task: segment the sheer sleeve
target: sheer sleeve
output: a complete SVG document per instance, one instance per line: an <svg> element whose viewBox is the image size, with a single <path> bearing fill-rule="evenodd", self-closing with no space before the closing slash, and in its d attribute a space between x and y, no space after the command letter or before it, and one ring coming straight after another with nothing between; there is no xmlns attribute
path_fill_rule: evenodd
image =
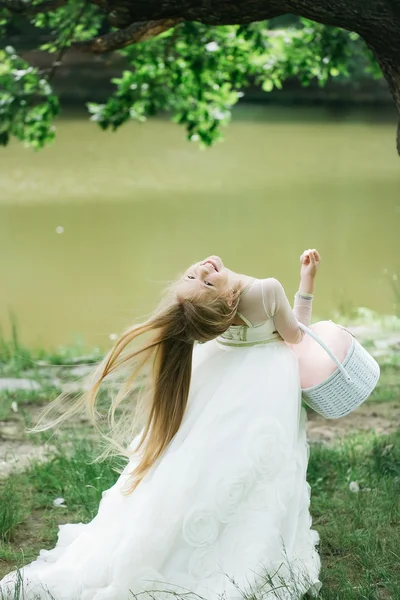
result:
<svg viewBox="0 0 400 600"><path fill-rule="evenodd" d="M292 344L300 343L304 336L304 332L298 327L298 321L307 326L310 324L312 308L312 295L296 293L293 311L283 287L279 281L273 278L270 278L262 280L262 298L264 311L266 316L273 319L277 330L285 341Z"/></svg>

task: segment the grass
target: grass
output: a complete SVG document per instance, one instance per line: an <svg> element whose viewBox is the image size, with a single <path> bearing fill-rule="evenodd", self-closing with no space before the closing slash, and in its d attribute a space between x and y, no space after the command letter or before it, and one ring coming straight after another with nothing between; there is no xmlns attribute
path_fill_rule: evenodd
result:
<svg viewBox="0 0 400 600"><path fill-rule="evenodd" d="M400 317L400 283L399 276L397 273L393 273L391 278L391 282L395 303L394 301L395 312L398 317Z"/></svg>
<svg viewBox="0 0 400 600"><path fill-rule="evenodd" d="M72 441L64 439L58 442L58 448L55 454L45 463L33 463L29 469L22 473L16 474L6 479L0 488L11 499L14 509L20 516L20 507L24 507L25 518L34 512L41 511L47 513L59 514L59 507L54 511L53 500L62 496L69 511L77 515L84 520L90 520L96 514L102 491L113 485L118 475L116 471L118 461L114 460L103 463L93 463L95 452L92 444L86 440L82 439ZM20 517L13 520L14 526L5 528L0 527L0 539L5 540L10 538L10 533L15 532L21 521ZM12 510L3 502L0 506L0 523L13 521L10 515L7 519L2 519L1 512ZM11 492L6 488L11 485Z"/></svg>
<svg viewBox="0 0 400 600"><path fill-rule="evenodd" d="M308 477L312 490L311 507L313 526L321 536L320 551L322 562L321 579L324 583L320 596L321 600L400 599L400 567L399 552L400 530L400 430L390 436L356 435L333 446L314 445L311 450ZM110 487L117 477L115 460L91 464L94 454L93 445L83 439L75 440L70 453L61 444L57 454L48 463L32 465L26 472L13 475L5 481L0 489L0 576L34 558L42 547L50 548L55 544L58 522L87 522L96 514L102 491ZM66 508L54 507L53 502L56 497L64 498ZM358 493L350 492L349 485L354 480L361 487Z"/></svg>
<svg viewBox="0 0 400 600"><path fill-rule="evenodd" d="M93 348L90 353L85 352L85 346L82 340L78 339L74 345L62 346L57 349L50 350L38 349L29 349L22 344L19 338L16 320L14 316L11 316L11 337L7 340L0 327L0 368L2 377L20 377L24 372L28 371L30 376L34 379L41 376L42 366L54 366L88 364L93 364L102 358L103 355L99 348Z"/></svg>
<svg viewBox="0 0 400 600"><path fill-rule="evenodd" d="M84 439L80 438L71 444L71 440L59 440L57 453L44 463L34 463L25 472L15 474L0 482L0 578L16 567L20 567L34 559L44 547L51 548L55 543L59 524L69 522L87 522L95 516L101 497L102 491L112 486L118 476L117 472L118 460L114 459L103 463L92 463L95 453L93 445ZM56 498L64 498L65 506L55 507L53 503Z"/></svg>
<svg viewBox="0 0 400 600"><path fill-rule="evenodd" d="M40 390L7 390L9 389L0 390L0 420L6 420L16 414L13 409L13 406L19 412L25 408L35 405L41 406L48 403L49 399L53 399L60 393L60 389L53 385L49 385L45 382Z"/></svg>
<svg viewBox="0 0 400 600"><path fill-rule="evenodd" d="M377 386L371 395L368 401L371 402L382 402L391 401L400 398L400 350L398 353L391 356L390 357L380 361L380 379Z"/></svg>
<svg viewBox="0 0 400 600"><path fill-rule="evenodd" d="M322 573L324 588L323 599L353 599L400 598L400 567L399 552L400 530L400 430L389 436L368 436L358 434L330 448L313 446L309 462L308 479L312 489L312 511L315 526L321 535ZM350 492L349 482L357 482L361 490L357 493Z"/></svg>
<svg viewBox="0 0 400 600"><path fill-rule="evenodd" d="M21 490L19 490L16 481L12 478L6 480L4 485L0 490L0 539L4 542L9 542L12 535L16 529L24 520L25 515L23 497Z"/></svg>

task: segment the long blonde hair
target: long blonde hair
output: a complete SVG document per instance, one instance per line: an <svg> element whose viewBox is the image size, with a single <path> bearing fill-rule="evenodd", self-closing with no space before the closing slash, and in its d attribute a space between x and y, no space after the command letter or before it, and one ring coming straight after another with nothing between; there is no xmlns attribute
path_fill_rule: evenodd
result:
<svg viewBox="0 0 400 600"><path fill-rule="evenodd" d="M46 423L47 418L66 399L63 393L43 411L37 426L31 432L44 431L61 423L72 416L86 409L93 423L109 443L101 456L105 458L117 447L119 455L130 456L129 451L112 436L116 429L115 416L116 409L131 393L135 386L138 375L146 365L151 365L151 374L147 379L146 390L133 422L128 424L129 431L137 430L137 421L144 417L144 423L139 442L133 452L140 452L140 461L132 473L127 492L131 493L162 454L179 429L186 409L191 378L193 348L196 342L204 343L213 339L225 332L233 324L240 298L240 289L231 289L225 294L211 296L206 289L202 294L193 294L189 297L179 297L175 287L171 285L166 296L151 317L142 324L133 325L124 331L90 377L88 387L82 396L58 417ZM121 389L111 403L108 413L109 432L105 435L98 426L97 398L102 382L123 367L131 364L132 368ZM141 335L147 333L151 335L150 340L138 349L124 354L128 345Z"/></svg>

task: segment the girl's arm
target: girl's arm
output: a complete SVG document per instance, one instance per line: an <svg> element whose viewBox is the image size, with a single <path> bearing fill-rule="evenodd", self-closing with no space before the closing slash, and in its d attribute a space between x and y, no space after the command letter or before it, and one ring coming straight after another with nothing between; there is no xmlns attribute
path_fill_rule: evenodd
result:
<svg viewBox="0 0 400 600"><path fill-rule="evenodd" d="M291 307L283 287L279 281L273 278L263 280L262 291L262 297L264 309L267 316L274 319L274 323L277 330L285 341L292 344L300 343L305 333L299 327L298 322L308 326L311 320L314 281L320 260L320 256L316 250L308 250L303 253L301 257L301 276L299 290L296 294L293 309Z"/></svg>

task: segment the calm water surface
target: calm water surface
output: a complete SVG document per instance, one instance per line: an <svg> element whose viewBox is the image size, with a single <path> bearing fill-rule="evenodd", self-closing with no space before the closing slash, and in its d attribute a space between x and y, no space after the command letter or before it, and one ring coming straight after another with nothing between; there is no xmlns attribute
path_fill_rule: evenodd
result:
<svg viewBox="0 0 400 600"><path fill-rule="evenodd" d="M57 143L36 154L16 143L0 153L0 271L1 275L0 320L4 332L9 333L9 311L16 315L22 340L27 344L51 347L71 343L80 334L88 346L109 347L109 333L116 333L154 309L164 285L187 265L212 253L220 254L230 268L260 277L275 276L282 281L290 299L298 287L298 257L305 248L317 247L323 257L314 304L314 314L326 318L335 309L362 305L386 314L394 309L389 277L400 270L400 161L394 149L395 119L386 122L373 116L353 113L335 116L323 109L279 109L246 105L237 109L234 120L225 133L225 141L204 152L185 141L183 129L165 120L154 120L142 125L132 122L115 134L102 132L80 115L59 120Z"/></svg>

